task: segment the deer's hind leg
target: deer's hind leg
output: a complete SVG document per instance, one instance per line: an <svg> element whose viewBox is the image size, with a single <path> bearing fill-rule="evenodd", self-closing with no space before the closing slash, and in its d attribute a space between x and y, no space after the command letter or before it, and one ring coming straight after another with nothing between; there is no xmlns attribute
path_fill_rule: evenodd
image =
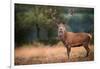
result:
<svg viewBox="0 0 100 69"><path fill-rule="evenodd" d="M88 57L90 51L88 43L86 43L85 42L84 47L87 52L86 57Z"/></svg>

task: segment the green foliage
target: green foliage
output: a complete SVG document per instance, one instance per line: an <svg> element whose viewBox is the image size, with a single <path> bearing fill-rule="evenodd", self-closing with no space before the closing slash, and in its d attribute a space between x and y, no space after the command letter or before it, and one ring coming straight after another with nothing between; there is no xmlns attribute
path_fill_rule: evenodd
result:
<svg viewBox="0 0 100 69"><path fill-rule="evenodd" d="M18 44L28 43L33 41L36 40L40 40L44 41L46 40L51 43L50 44L55 42L54 40L57 36L57 27L55 23L57 20L62 21L66 24L69 29L67 30L70 30L74 32L88 32L94 34L93 31L94 33L94 9L92 8L74 8L75 10L74 14L72 16L68 15L70 12L68 12L68 10L73 8L74 7L69 7L47 6L35 5L19 4L15 4L15 43ZM42 34L41 32L42 30ZM47 35L44 35L45 34Z"/></svg>

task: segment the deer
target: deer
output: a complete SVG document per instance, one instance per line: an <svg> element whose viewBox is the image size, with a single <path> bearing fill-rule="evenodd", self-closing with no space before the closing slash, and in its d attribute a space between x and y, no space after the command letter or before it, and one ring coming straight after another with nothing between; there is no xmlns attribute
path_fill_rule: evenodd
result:
<svg viewBox="0 0 100 69"><path fill-rule="evenodd" d="M67 49L67 53L68 59L70 58L70 54L72 46L73 47L78 47L83 46L85 48L86 52L87 52L85 57L88 57L90 51L89 46L91 38L92 40L92 35L88 33L82 32L68 32L68 30L66 28L64 23L62 22L58 24L57 22L58 32L58 38L61 42L62 40L62 42L66 48Z"/></svg>

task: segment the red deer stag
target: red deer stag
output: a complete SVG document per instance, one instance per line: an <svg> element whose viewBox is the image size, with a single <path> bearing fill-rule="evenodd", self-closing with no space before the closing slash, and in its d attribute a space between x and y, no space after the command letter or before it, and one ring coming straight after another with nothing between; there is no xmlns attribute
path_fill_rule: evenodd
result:
<svg viewBox="0 0 100 69"><path fill-rule="evenodd" d="M90 41L92 37L89 33L79 32L81 33L68 32L66 29L64 24L63 23L57 24L58 28L58 36L61 41L62 41L65 46L67 50L67 55L69 60L71 49L71 47L76 47L83 46L87 52L86 57L89 55L89 50L90 52L89 45Z"/></svg>

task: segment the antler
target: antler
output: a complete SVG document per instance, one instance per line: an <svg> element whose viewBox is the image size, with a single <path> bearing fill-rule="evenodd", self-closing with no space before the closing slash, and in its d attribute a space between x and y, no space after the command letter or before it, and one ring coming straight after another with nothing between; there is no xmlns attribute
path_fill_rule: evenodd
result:
<svg viewBox="0 0 100 69"><path fill-rule="evenodd" d="M68 13L73 16L73 15L75 11L75 9L74 8L70 8L69 10L68 8Z"/></svg>

